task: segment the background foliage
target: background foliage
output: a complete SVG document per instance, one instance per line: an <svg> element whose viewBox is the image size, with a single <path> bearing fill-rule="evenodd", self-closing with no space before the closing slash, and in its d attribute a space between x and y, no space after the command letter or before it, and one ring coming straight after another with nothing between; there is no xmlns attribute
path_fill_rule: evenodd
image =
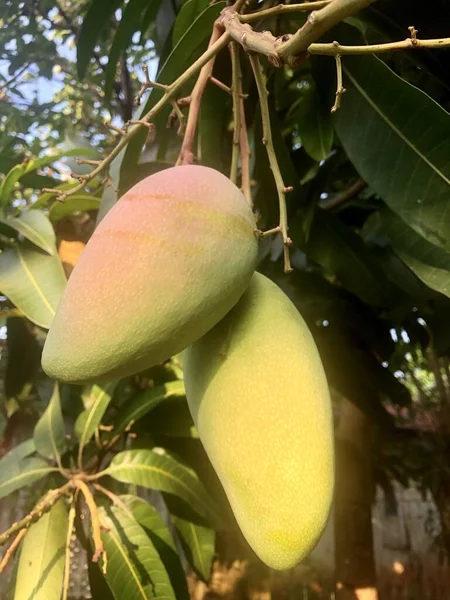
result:
<svg viewBox="0 0 450 600"><path fill-rule="evenodd" d="M162 95L155 88L135 107L145 64L160 83L170 84L205 50L213 23L225 4L202 0L85 2L5 0L0 11L0 272L3 388L1 426L4 456L0 463L0 493L3 498L32 483L35 494L27 511L48 491L64 484L67 469L88 468L103 475L93 485L108 563L106 582L96 564L89 562L89 585L94 597L139 598L188 598L184 568L208 581L213 557L222 553L256 560L238 534L223 493L201 447L184 398L181 357L139 375L105 386L57 386L40 371L41 346L68 276L97 221L134 182L175 162L181 142L175 127L166 128L168 109L155 118L156 136L141 131L111 165L112 185L98 177L62 204L42 188L69 189L77 183L70 170L83 175L91 167L76 165L74 157L99 158L112 149L118 133L107 124L118 127L148 111ZM338 112L330 114L336 88L333 58L314 56L296 69L265 65L274 142L285 183L295 188L287 197L294 272L286 277L282 271L282 245L278 237L262 240L259 269L273 278L292 298L307 321L319 347L336 405L337 422L341 403L350 400L375 425L378 441L371 449L375 479L388 494L395 479L405 484L410 477L433 495L442 517L442 546L450 552L450 477L448 468L450 323L450 172L447 141L450 135L449 52L425 50L343 58L345 92ZM12 598L58 598L64 575L64 558L73 507L83 511L84 490L77 488L54 503L50 511L30 526L18 553L16 587L11 576ZM418 1L378 2L335 28L324 39L350 45L403 39L412 22L424 39L448 36L446 2L435 2L431 12ZM241 52L246 117L251 148L252 190L260 230L276 227L278 220L277 195L263 140L258 95L246 55ZM202 100L196 149L199 162L229 174L232 143L232 99L210 82ZM277 35L298 29L306 18L300 14L281 14L253 24ZM412 416L423 410L433 420L432 432L421 432L399 418L401 406ZM84 553L93 558L88 525L77 516L72 526ZM217 58L213 76L229 86L232 68L226 49ZM28 559L33 577L20 575ZM192 80L181 89L180 97L191 93ZM260 6L250 0L249 11Z"/></svg>

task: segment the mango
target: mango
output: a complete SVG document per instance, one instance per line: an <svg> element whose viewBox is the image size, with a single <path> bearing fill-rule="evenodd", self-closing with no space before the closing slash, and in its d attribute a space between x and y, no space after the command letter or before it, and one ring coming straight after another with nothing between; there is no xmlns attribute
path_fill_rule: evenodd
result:
<svg viewBox="0 0 450 600"><path fill-rule="evenodd" d="M47 374L57 380L75 383L86 383L119 378L139 372L160 363L181 351L213 327L238 301L247 287L255 269L258 245L253 214L240 190L227 178L215 170L201 166L191 165L170 168L144 179L128 191L105 216L84 249L71 275L49 331L43 351L42 364Z"/></svg>
<svg viewBox="0 0 450 600"><path fill-rule="evenodd" d="M255 553L270 567L280 570L291 568L308 555L320 537L328 518L333 493L334 469L332 407L325 374L312 336L299 312L280 288L261 274L255 273L247 291L225 318L184 352L184 376L187 400L202 443L221 482L242 533Z"/></svg>

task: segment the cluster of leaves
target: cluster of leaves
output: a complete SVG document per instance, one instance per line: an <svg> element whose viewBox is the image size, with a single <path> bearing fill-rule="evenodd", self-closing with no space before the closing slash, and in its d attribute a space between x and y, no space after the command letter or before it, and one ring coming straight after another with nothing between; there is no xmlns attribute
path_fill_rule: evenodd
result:
<svg viewBox="0 0 450 600"><path fill-rule="evenodd" d="M77 482L86 479L94 485L98 512L91 512L91 521L102 528L101 545L104 554L90 580L92 595L100 597L102 572L115 597L140 598L188 598L186 578L177 552L180 545L192 567L201 578L207 579L214 552L214 527L217 523L216 506L195 471L171 449L171 440L199 442L186 405L180 368L175 361L139 377L101 386L93 385L82 389L66 386L60 390L56 383L47 408L35 426L33 437L20 444L0 460L0 498L47 477L45 487L52 490L43 497L25 524L28 528L18 562L14 597L18 599L45 592L45 598L60 598L65 569L70 569L70 559L64 558L71 550L67 542L75 531L90 560L99 546L90 545L89 525L82 521L83 509ZM150 503L130 491L137 486L159 491L159 511ZM74 518L68 520L68 502ZM138 435L129 433L131 424Z"/></svg>

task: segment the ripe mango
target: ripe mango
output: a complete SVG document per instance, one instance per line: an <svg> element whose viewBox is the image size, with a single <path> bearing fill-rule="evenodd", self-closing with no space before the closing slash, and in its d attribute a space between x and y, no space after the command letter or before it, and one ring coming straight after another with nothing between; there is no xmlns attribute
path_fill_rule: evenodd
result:
<svg viewBox="0 0 450 600"><path fill-rule="evenodd" d="M255 273L247 291L225 318L184 352L184 376L187 400L201 440L223 486L243 535L258 556L270 567L281 570L293 567L313 549L326 524L332 499L334 476L333 431L331 402L325 375L313 338L299 312L280 288L261 274Z"/></svg>
<svg viewBox="0 0 450 600"><path fill-rule="evenodd" d="M253 214L240 190L223 175L207 167L191 165L170 168L144 179L127 192L106 215L92 236L74 268L48 334L43 352L42 365L47 374L56 379L74 383L85 383L119 378L147 369L181 351L215 325L237 302L247 288L255 267L258 247Z"/></svg>

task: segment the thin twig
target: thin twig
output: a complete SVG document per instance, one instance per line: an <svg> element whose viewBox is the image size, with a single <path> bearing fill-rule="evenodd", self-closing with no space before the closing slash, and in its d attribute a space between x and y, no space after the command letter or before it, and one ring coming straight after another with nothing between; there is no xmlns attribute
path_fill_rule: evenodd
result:
<svg viewBox="0 0 450 600"><path fill-rule="evenodd" d="M69 511L68 522L68 528L66 540L65 553L64 579L63 584L63 595L62 600L67 600L68 596L70 580L71 568L71 561L70 550L72 539L76 514L76 499L78 490L76 490L74 495L73 495Z"/></svg>
<svg viewBox="0 0 450 600"><path fill-rule="evenodd" d="M343 94L344 94L346 90L343 86L342 63L340 53L335 56L337 76L337 86L334 105L331 109L332 114L340 108L341 98Z"/></svg>
<svg viewBox="0 0 450 600"><path fill-rule="evenodd" d="M334 56L338 55L355 55L376 54L394 51L425 48L429 49L450 48L450 38L430 39L423 40L407 38L400 41L369 45L357 46L350 46L342 45L335 41L331 43L314 43L309 46L308 51L309 54Z"/></svg>
<svg viewBox="0 0 450 600"><path fill-rule="evenodd" d="M231 163L230 176L230 180L235 184L237 183L238 167L240 145L241 125L240 97L241 91L240 87L241 81L240 75L241 69L240 69L239 46L236 42L232 42L229 47L230 47L232 70L232 87L233 113L234 121L233 142Z"/></svg>
<svg viewBox="0 0 450 600"><path fill-rule="evenodd" d="M24 537L27 531L26 529L22 529L17 535L13 541L10 546L6 551L0 563L0 573L2 573L6 567L10 559L12 558L20 543Z"/></svg>
<svg viewBox="0 0 450 600"><path fill-rule="evenodd" d="M290 263L289 248L292 242L288 235L287 211L285 193L292 189L285 186L279 167L277 158L273 143L271 129L269 109L267 98L268 94L264 80L264 76L259 57L255 55L249 55L250 60L259 94L263 133L263 143L266 147L267 152L270 165L276 184L278 194L280 219L279 226L283 238L284 252L284 271L287 273L293 271Z"/></svg>
<svg viewBox="0 0 450 600"><path fill-rule="evenodd" d="M318 39L325 33L340 22L358 12L373 2L375 0L335 0L319 10L310 13L306 22L297 32L284 41L284 36L276 41L278 55L283 63L294 66L303 60L303 56L307 51L310 45Z"/></svg>
<svg viewBox="0 0 450 600"><path fill-rule="evenodd" d="M140 104L140 101L144 93L150 88L154 88L161 89L167 91L168 86L160 83L151 81L149 75L148 66L144 65L143 69L144 75L144 80L138 93L135 98L135 104L138 105Z"/></svg>
<svg viewBox="0 0 450 600"><path fill-rule="evenodd" d="M367 183L361 178L357 180L345 190L327 199L328 200L321 201L319 205L321 209L326 210L331 210L340 206L344 204L358 195L361 191L367 187Z"/></svg>
<svg viewBox="0 0 450 600"><path fill-rule="evenodd" d="M332 2L334 0L318 0L320 1L305 2L298 4L280 4L274 7L239 16L239 20L243 23L248 23L276 15L285 13L302 12L306 12L316 10L323 8Z"/></svg>
<svg viewBox="0 0 450 600"><path fill-rule="evenodd" d="M139 132L145 123L149 123L160 111L177 93L190 78L196 73L213 57L230 42L230 37L227 33L223 33L219 39L211 46L185 71L171 84L167 88L161 99L140 119L139 124L129 128L127 132L110 153L89 175L89 181L96 177L112 163L112 162L128 144ZM84 188L85 184L84 182L75 186L68 191L63 193L65 198L78 192ZM52 190L55 194L59 194L58 190Z"/></svg>
<svg viewBox="0 0 450 600"><path fill-rule="evenodd" d="M200 109L201 100L206 86L211 76L215 60L216 54L213 54L209 60L205 63L200 72L196 83L192 91L186 128L179 156L176 164L181 165L192 164L196 158L192 150L194 143L198 120ZM210 39L208 48L212 48L221 38L221 31L215 23Z"/></svg>
<svg viewBox="0 0 450 600"><path fill-rule="evenodd" d="M233 93L232 92L231 88L216 78L212 76L210 76L210 82L214 84L222 90L227 93L231 95Z"/></svg>
<svg viewBox="0 0 450 600"><path fill-rule="evenodd" d="M258 32L254 31L248 23L242 23L238 14L234 11L232 7L228 7L222 10L220 19L223 26L233 40L239 43L247 53L253 52L267 56L270 63L279 68L282 64L278 54L276 46L277 39L270 31Z"/></svg>
<svg viewBox="0 0 450 600"><path fill-rule="evenodd" d="M240 131L240 142L241 164L241 189L244 196L251 207L253 207L250 178L250 162L251 152L248 140L248 135L243 94L241 94L239 104L241 126ZM240 88L242 91L242 71L240 74Z"/></svg>
<svg viewBox="0 0 450 600"><path fill-rule="evenodd" d="M49 511L52 507L61 497L69 492L72 486L70 481L60 488L54 490L50 490L39 504L21 520L12 524L10 528L0 535L0 546L4 544L16 533L21 530L30 526L34 522L40 519L45 513Z"/></svg>
<svg viewBox="0 0 450 600"><path fill-rule="evenodd" d="M177 135L181 136L183 134L185 126L185 117L177 101L173 100L172 105L173 109L168 121L167 126L169 128L171 127L174 120L178 119L179 126L177 131Z"/></svg>
<svg viewBox="0 0 450 600"><path fill-rule="evenodd" d="M87 484L79 478L73 480L73 484L80 490L84 497L90 513L92 528L92 536L94 544L94 553L92 559L93 562L97 562L103 556L104 552L103 542L101 536L100 520L99 519L97 506Z"/></svg>

